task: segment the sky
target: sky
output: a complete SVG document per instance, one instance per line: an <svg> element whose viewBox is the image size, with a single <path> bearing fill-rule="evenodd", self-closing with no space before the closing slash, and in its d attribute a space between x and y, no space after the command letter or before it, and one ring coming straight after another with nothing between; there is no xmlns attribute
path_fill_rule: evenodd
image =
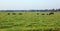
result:
<svg viewBox="0 0 60 31"><path fill-rule="evenodd" d="M0 10L26 10L39 9L39 10L42 9L54 9L52 8L56 9L60 8L60 0L0 0Z"/></svg>

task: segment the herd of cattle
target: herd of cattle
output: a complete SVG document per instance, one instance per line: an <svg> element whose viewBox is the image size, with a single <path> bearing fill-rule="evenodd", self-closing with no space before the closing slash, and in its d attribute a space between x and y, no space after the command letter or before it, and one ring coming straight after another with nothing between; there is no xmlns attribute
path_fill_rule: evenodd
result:
<svg viewBox="0 0 60 31"><path fill-rule="evenodd" d="M49 14L45 14L48 15L54 15L54 13L47 13ZM41 15L45 15L43 12ZM39 15L39 13L36 14Z"/></svg>
<svg viewBox="0 0 60 31"><path fill-rule="evenodd" d="M54 15L54 13L48 13L47 15ZM45 15L46 14L43 14L41 15Z"/></svg>
<svg viewBox="0 0 60 31"><path fill-rule="evenodd" d="M54 13L50 12L52 13L45 14L48 15L54 15ZM16 15L16 13L11 13L14 15ZM19 13L19 15L22 15L22 13ZM43 12L41 15L45 15ZM10 13L7 14L10 15ZM39 15L39 13L36 14Z"/></svg>

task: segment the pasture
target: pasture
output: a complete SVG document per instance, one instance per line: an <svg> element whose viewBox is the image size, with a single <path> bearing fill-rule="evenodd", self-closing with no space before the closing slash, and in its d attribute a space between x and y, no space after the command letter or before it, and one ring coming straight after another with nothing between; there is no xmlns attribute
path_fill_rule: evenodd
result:
<svg viewBox="0 0 60 31"><path fill-rule="evenodd" d="M60 12L54 12L54 15L46 15L50 13L51 12L0 12L0 31L60 31Z"/></svg>

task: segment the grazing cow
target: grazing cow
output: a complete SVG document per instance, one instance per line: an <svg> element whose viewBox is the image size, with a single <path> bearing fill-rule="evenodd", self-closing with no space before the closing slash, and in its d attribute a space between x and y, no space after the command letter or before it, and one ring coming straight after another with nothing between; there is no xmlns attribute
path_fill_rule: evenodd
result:
<svg viewBox="0 0 60 31"><path fill-rule="evenodd" d="M13 15L16 15L16 13L13 13Z"/></svg>
<svg viewBox="0 0 60 31"><path fill-rule="evenodd" d="M49 15L48 13L47 15Z"/></svg>
<svg viewBox="0 0 60 31"><path fill-rule="evenodd" d="M10 13L7 14L10 15Z"/></svg>
<svg viewBox="0 0 60 31"><path fill-rule="evenodd" d="M54 15L54 13L49 13L49 15Z"/></svg>
<svg viewBox="0 0 60 31"><path fill-rule="evenodd" d="M22 15L22 13L19 13L19 15Z"/></svg>
<svg viewBox="0 0 60 31"><path fill-rule="evenodd" d="M41 15L46 15L44 14L43 14Z"/></svg>
<svg viewBox="0 0 60 31"><path fill-rule="evenodd" d="M39 15L39 13L36 14Z"/></svg>

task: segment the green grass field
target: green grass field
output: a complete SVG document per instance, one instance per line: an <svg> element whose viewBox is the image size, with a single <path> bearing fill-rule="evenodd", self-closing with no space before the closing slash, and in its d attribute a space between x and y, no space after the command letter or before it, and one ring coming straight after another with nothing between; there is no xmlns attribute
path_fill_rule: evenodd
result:
<svg viewBox="0 0 60 31"><path fill-rule="evenodd" d="M54 12L54 15L47 15L49 12L0 12L0 31L52 31L50 30L60 31L60 12ZM11 14L13 13L16 13L16 15ZM22 15L19 15L19 13L22 13ZM40 15L44 13L45 15ZM10 13L10 15L7 14ZM39 13L39 15L36 14Z"/></svg>

